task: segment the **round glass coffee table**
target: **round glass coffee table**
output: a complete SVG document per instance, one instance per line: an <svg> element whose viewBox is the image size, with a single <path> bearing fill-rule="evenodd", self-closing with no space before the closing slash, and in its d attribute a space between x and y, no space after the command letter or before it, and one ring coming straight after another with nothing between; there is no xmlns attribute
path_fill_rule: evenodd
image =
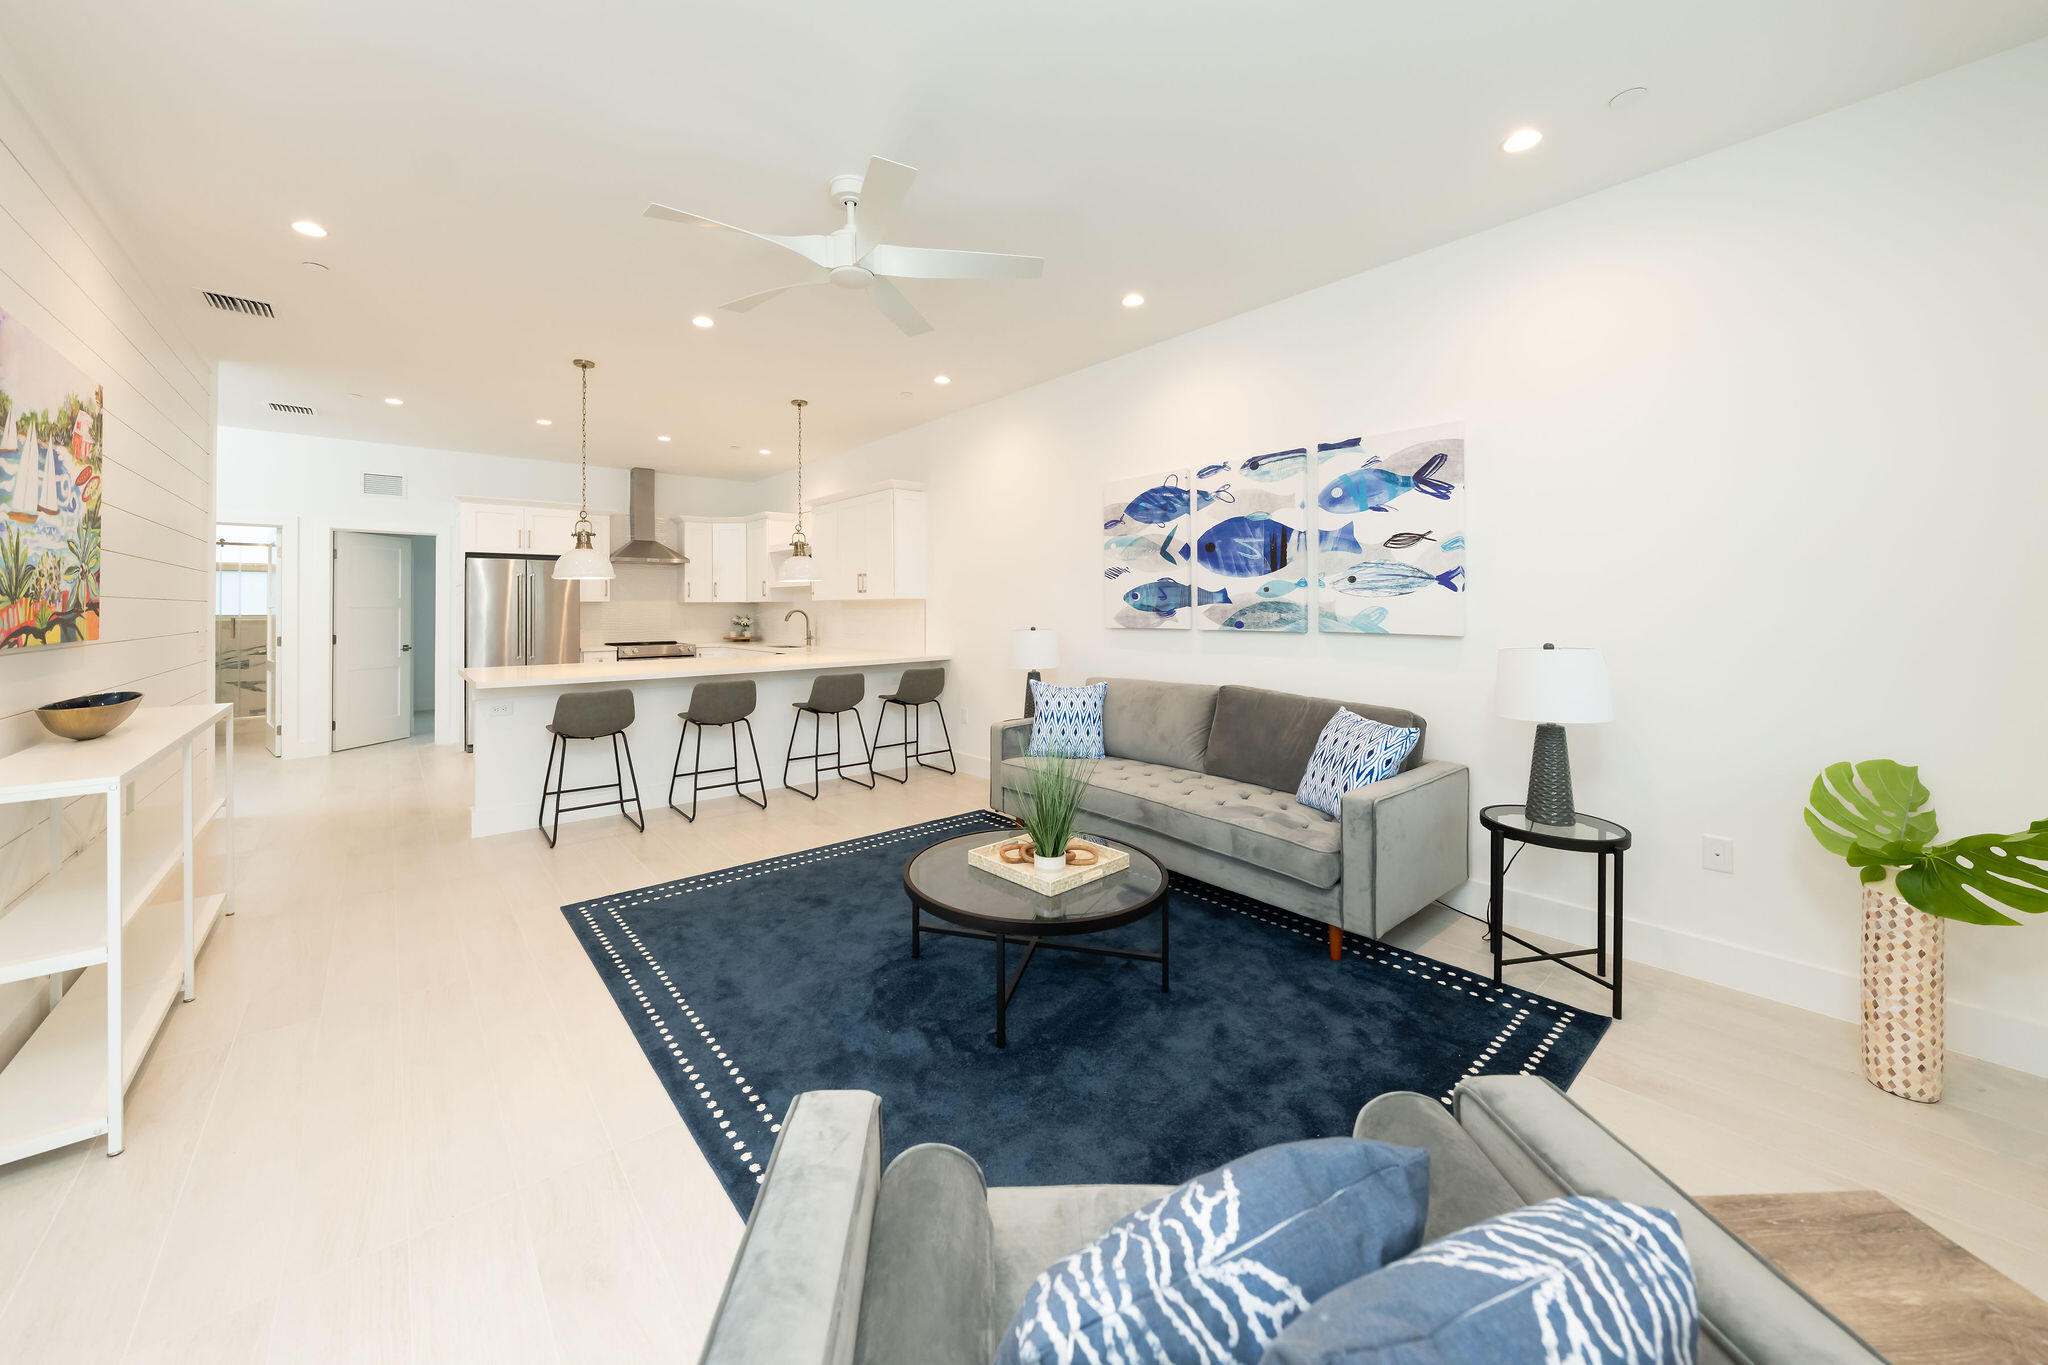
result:
<svg viewBox="0 0 2048 1365"><path fill-rule="evenodd" d="M1006 1009L1038 948L1155 962L1161 966L1160 990L1168 991L1168 920L1165 871L1150 855L1123 842L1095 839L1130 854L1129 867L1056 896L1046 896L971 865L969 851L998 840L1000 835L987 831L934 843L911 858L904 871L904 886L911 905L911 956L921 957L921 935L935 934L991 941L995 944L995 1042L1006 1048ZM1157 911L1160 933L1158 952L1092 946L1063 940L1122 927L1143 919ZM1007 970L1006 956L1011 943L1023 943L1024 953L1013 974ZM946 924L926 923L925 914Z"/></svg>

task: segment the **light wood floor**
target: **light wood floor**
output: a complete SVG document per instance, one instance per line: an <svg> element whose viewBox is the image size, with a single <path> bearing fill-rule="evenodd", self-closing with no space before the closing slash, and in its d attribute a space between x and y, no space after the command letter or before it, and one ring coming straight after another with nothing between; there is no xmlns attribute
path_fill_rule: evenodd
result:
<svg viewBox="0 0 2048 1365"><path fill-rule="evenodd" d="M708 803L694 827L655 805L644 836L611 819L568 826L554 852L535 835L467 838L468 760L457 750L414 741L288 764L242 752L240 914L224 923L200 961L198 1000L176 1008L130 1095L127 1151L110 1161L94 1143L0 1169L0 1361L692 1361L741 1226L559 912L560 904L968 809L986 798L982 782L921 772L907 788L830 785L817 805L777 793L765 814L729 799ZM1954 1058L1948 1101L1928 1108L1885 1097L1860 1080L1852 1026L1650 969L1633 967L1628 1017L1600 1047L1572 1093L1654 1162L1701 1194L1868 1187L1882 1192L2038 1294L2048 1290L2048 1082ZM1477 925L1445 909L1404 925L1401 945L1473 967L1482 962ZM1516 976L1517 983L1597 1008L1598 993L1548 966Z"/></svg>

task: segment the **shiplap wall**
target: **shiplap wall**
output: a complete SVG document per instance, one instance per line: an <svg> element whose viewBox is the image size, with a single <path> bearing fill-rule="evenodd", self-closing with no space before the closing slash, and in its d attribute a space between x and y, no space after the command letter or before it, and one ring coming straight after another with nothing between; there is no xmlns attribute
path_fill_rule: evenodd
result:
<svg viewBox="0 0 2048 1365"><path fill-rule="evenodd" d="M0 753L11 752L43 736L33 708L73 694L120 688L140 688L151 706L212 699L211 614L216 414L214 369L169 323L166 311L12 95L0 89L0 309L19 319L105 389L101 642L13 651L0 655ZM39 806L0 806L0 904L11 904L47 871L47 842ZM0 1059L9 1058L43 1015L41 981L0 986ZM69 804L65 817L67 847L74 851L99 832L104 802L90 797ZM175 762L137 782L136 800L178 775Z"/></svg>

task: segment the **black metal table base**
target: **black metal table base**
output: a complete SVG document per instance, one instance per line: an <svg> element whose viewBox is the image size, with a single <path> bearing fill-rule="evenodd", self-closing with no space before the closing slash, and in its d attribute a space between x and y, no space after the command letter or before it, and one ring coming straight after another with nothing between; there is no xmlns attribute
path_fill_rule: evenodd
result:
<svg viewBox="0 0 2048 1365"><path fill-rule="evenodd" d="M1159 963L1161 992L1170 992L1168 907L1163 897L1157 910L1160 923L1160 949L1156 952L1111 948L1056 941L1021 933L1014 935L934 923L924 923L916 900L911 903L911 946L913 959L921 957L921 935L934 934L995 942L996 1012L995 1043L1000 1049L1007 1046L1006 1012L1038 948L1088 955ZM1026 946L1014 972L1007 969L1007 948L1014 941Z"/></svg>
<svg viewBox="0 0 2048 1365"><path fill-rule="evenodd" d="M1504 967L1543 962L1555 963L1612 992L1612 1018L1622 1019L1623 973L1623 851L1617 847L1596 852L1596 946L1550 952L1504 928L1505 835L1497 829L1490 836L1489 899L1486 938L1493 952L1493 983L1502 985ZM1510 942L1529 950L1530 956L1505 958L1505 945ZM1609 934L1610 907L1608 863L1611 859L1613 892L1611 903L1612 935L1611 976ZM1590 971L1570 959L1595 957L1595 969Z"/></svg>

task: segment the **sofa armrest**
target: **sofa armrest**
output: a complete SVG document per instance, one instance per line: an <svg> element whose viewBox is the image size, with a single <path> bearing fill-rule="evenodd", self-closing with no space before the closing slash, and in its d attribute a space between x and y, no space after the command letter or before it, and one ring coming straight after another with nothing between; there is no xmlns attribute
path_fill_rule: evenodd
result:
<svg viewBox="0 0 2048 1365"><path fill-rule="evenodd" d="M854 1354L870 1238L881 1178L880 1097L866 1091L807 1091L797 1096L787 1112L701 1358L702 1365L846 1365Z"/></svg>
<svg viewBox="0 0 2048 1365"><path fill-rule="evenodd" d="M1343 927L1376 938L1444 894L1462 885L1469 877L1469 772L1465 765L1432 761L1345 794L1341 806Z"/></svg>
<svg viewBox="0 0 2048 1365"><path fill-rule="evenodd" d="M906 1149L885 1170L876 1209L861 1306L856 1365L981 1365L995 1354L990 1300L993 1265L993 1225L985 1180L978 1163L955 1147L929 1143Z"/></svg>
<svg viewBox="0 0 2048 1365"><path fill-rule="evenodd" d="M1007 759L1023 756L1028 745L1033 724L1031 717L994 722L990 727L989 808L1000 811L1004 809L1001 771L1003 762Z"/></svg>
<svg viewBox="0 0 2048 1365"><path fill-rule="evenodd" d="M1670 1181L1546 1079L1523 1076L1481 1076L1460 1082L1453 1107L1458 1122L1522 1197L1531 1202L1570 1194L1621 1200L1670 1211L1680 1223L1696 1281L1703 1331L1730 1359L1756 1365L1881 1365L1882 1357L1727 1230Z"/></svg>

